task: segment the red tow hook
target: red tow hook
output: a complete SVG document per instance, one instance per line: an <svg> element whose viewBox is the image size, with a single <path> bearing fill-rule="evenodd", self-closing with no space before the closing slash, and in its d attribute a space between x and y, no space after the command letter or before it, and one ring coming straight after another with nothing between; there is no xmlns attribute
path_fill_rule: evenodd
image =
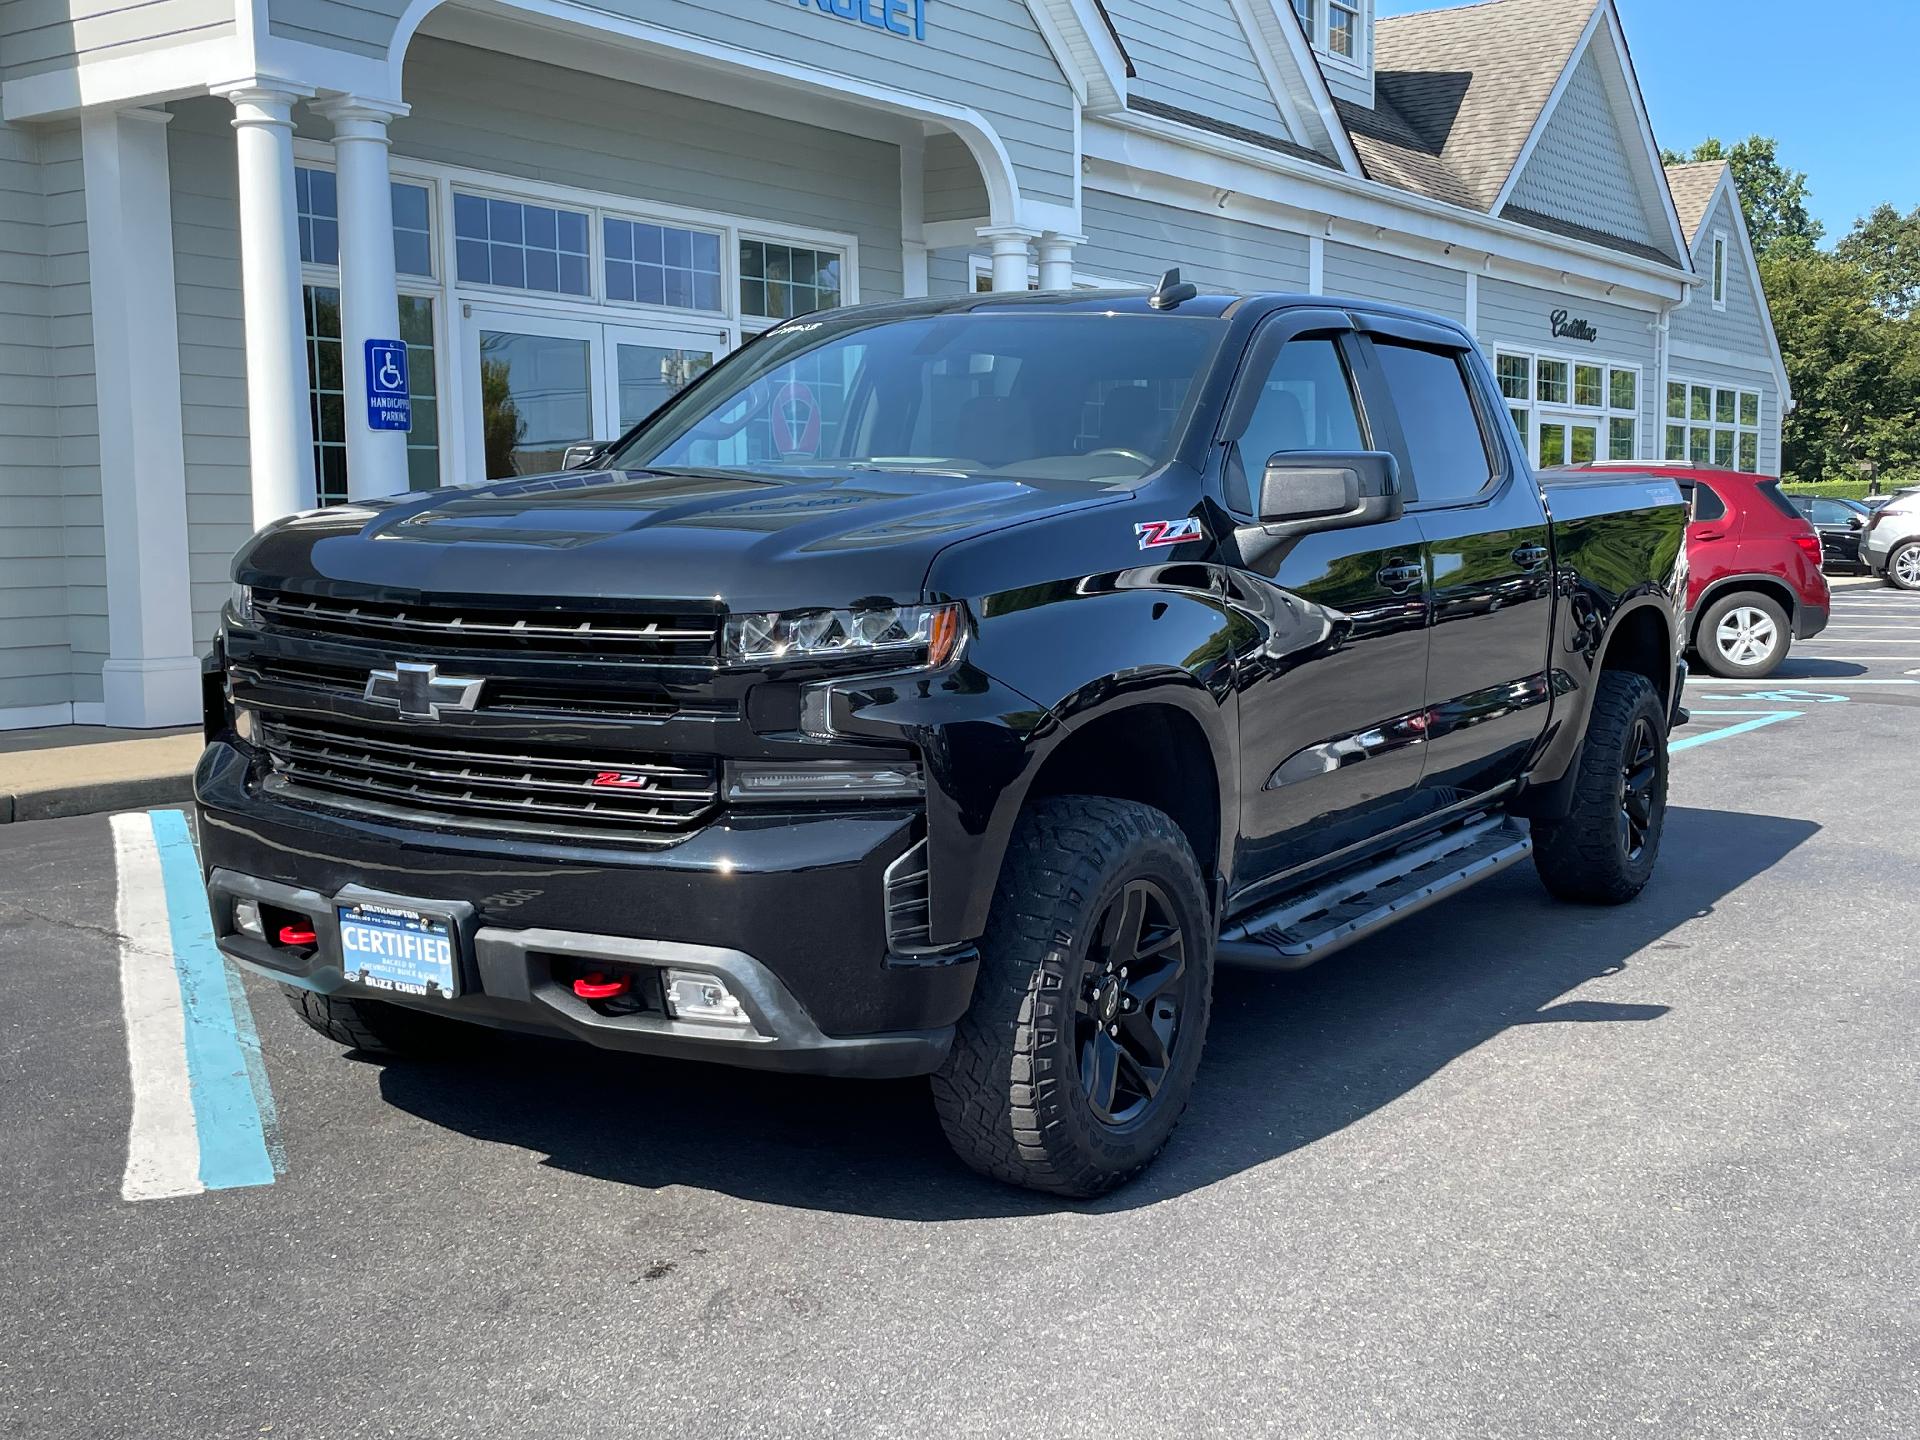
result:
<svg viewBox="0 0 1920 1440"><path fill-rule="evenodd" d="M618 976L610 979L602 972L591 972L572 981L572 989L579 998L596 1001L612 999L626 993L630 987L628 977Z"/></svg>
<svg viewBox="0 0 1920 1440"><path fill-rule="evenodd" d="M291 947L311 947L317 943L317 935L313 929L294 924L281 926L278 933L278 940L281 945Z"/></svg>

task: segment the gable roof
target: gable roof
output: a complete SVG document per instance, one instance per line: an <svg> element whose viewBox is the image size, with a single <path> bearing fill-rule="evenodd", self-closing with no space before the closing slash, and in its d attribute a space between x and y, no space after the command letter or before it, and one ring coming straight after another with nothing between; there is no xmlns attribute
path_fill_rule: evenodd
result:
<svg viewBox="0 0 1920 1440"><path fill-rule="evenodd" d="M1665 173L1687 244L1691 248L1695 242L1699 229L1710 210L1723 175L1728 171L1728 163L1723 160L1678 164L1665 167Z"/></svg>
<svg viewBox="0 0 1920 1440"><path fill-rule="evenodd" d="M1380 19L1375 30L1376 108L1390 112L1397 125L1414 133L1429 160L1438 160L1455 185L1476 208L1491 212L1587 30L1600 0L1484 0L1480 4Z"/></svg>

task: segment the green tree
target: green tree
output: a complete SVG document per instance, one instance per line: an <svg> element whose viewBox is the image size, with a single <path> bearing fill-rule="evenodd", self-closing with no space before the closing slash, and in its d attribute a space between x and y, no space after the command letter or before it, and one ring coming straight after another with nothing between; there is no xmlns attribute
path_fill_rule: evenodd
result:
<svg viewBox="0 0 1920 1440"><path fill-rule="evenodd" d="M1872 285L1876 304L1889 315L1905 320L1915 319L1916 308L1920 308L1920 206L1902 215L1893 205L1884 203L1856 222L1851 232L1835 247L1835 254L1865 271Z"/></svg>
<svg viewBox="0 0 1920 1440"><path fill-rule="evenodd" d="M1891 316L1877 304L1874 280L1862 266L1833 253L1785 245L1761 259L1762 275L1797 406L1784 429L1783 470L1802 481L1908 469L1920 460L1920 324Z"/></svg>
<svg viewBox="0 0 1920 1440"><path fill-rule="evenodd" d="M1807 206L1809 187L1806 173L1789 169L1779 160L1777 140L1755 134L1729 147L1711 136L1686 153L1662 150L1664 165L1724 160L1730 164L1756 254L1765 255L1784 245L1811 249L1825 235L1824 226L1810 215Z"/></svg>
<svg viewBox="0 0 1920 1440"><path fill-rule="evenodd" d="M487 478L511 477L517 473L514 454L525 433L525 420L519 413L510 389L509 363L503 358L482 356L481 381L483 416L483 443Z"/></svg>

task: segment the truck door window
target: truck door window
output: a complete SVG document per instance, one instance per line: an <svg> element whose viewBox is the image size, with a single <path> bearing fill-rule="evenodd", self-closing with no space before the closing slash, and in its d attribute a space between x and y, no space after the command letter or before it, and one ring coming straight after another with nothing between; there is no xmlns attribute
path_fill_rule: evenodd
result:
<svg viewBox="0 0 1920 1440"><path fill-rule="evenodd" d="M1324 335L1291 339L1281 347L1267 376L1260 383L1260 393L1242 432L1235 438L1235 462L1229 465L1227 501L1235 508L1250 514L1249 475L1261 472L1272 455L1292 451L1358 451L1367 449L1351 381L1335 340Z"/></svg>
<svg viewBox="0 0 1920 1440"><path fill-rule="evenodd" d="M1460 354L1380 339L1373 346L1403 432L1414 490L1423 505L1450 505L1472 500L1486 490L1495 472L1485 431L1471 394Z"/></svg>

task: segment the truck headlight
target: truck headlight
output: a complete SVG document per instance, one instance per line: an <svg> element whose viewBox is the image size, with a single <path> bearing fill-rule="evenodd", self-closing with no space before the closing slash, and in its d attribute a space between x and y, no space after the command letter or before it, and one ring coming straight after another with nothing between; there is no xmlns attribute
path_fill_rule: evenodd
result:
<svg viewBox="0 0 1920 1440"><path fill-rule="evenodd" d="M236 583L231 584L226 611L233 622L246 628L258 628L259 616L254 604L252 586Z"/></svg>
<svg viewBox="0 0 1920 1440"><path fill-rule="evenodd" d="M916 659L936 668L947 663L958 651L964 628L963 608L956 603L927 606L882 606L729 615L723 631L723 658L732 665L847 656L869 659Z"/></svg>

